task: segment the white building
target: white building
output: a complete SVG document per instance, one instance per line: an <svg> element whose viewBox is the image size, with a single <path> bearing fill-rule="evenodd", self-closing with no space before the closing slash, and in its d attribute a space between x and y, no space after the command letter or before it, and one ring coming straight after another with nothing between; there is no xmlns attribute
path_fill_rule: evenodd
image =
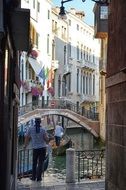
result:
<svg viewBox="0 0 126 190"><path fill-rule="evenodd" d="M72 8L67 14L67 20L59 19L59 8L57 7L52 8L51 1L47 0L22 0L21 6L24 8L29 8L31 11L31 22L30 31L32 44L33 46L28 56L26 52L21 52L21 59L20 63L21 73L21 84L22 84L20 92L20 106L22 106L32 102L38 103L38 99L42 99L42 101L54 98L63 98L70 101L79 107L80 105L86 109L90 109L94 108L99 100L99 68L100 46L100 40L94 38L94 29L83 21L85 15L83 11L78 11ZM51 87L50 92L48 89ZM35 91L37 86L37 92Z"/></svg>
<svg viewBox="0 0 126 190"><path fill-rule="evenodd" d="M30 9L30 32L32 47L29 54L25 52L21 52L21 58L20 65L22 76L21 75L21 80L20 101L20 106L22 106L29 103L33 101L37 101L42 98L44 100L43 101L48 99L47 87L48 89L49 85L52 85L48 82L49 80L49 72L51 71L52 49L52 30L51 9L51 0L21 0L21 7Z"/></svg>
<svg viewBox="0 0 126 190"><path fill-rule="evenodd" d="M74 103L78 106L81 105L88 109L95 107L97 102L99 101L99 68L100 46L100 40L94 39L94 29L83 21L84 17L84 12L75 10L76 9L71 9L67 14L67 20L60 20L58 15L59 11L58 7L52 8L52 18L53 36L55 47L55 59L59 61L59 67L55 73L55 98L64 98Z"/></svg>

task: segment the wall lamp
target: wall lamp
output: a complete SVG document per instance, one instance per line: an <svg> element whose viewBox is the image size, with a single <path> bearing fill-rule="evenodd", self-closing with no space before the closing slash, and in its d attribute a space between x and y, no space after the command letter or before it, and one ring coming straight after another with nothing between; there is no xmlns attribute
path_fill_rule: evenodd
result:
<svg viewBox="0 0 126 190"><path fill-rule="evenodd" d="M66 19L67 18L66 15L65 7L63 6L65 2L66 3L74 0L62 0L61 3L60 12L59 13L59 17L62 19ZM100 5L104 5L108 6L110 2L110 0L90 0ZM82 0L82 2L86 2L86 0Z"/></svg>

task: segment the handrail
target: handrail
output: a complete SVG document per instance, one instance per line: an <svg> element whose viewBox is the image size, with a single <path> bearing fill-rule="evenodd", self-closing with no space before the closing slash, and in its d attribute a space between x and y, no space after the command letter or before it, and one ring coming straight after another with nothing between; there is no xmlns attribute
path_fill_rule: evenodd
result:
<svg viewBox="0 0 126 190"><path fill-rule="evenodd" d="M105 177L105 160L106 158L105 153L105 149L99 149L97 150L91 150L75 151L76 153L76 166L78 167L76 167L78 182L83 179L96 179ZM18 156L17 171L17 175L18 179L19 179L31 176L32 168L32 149L25 149L27 150L22 149L18 151ZM47 168L47 164L46 167L44 170L44 172ZM47 160L46 158L45 162L46 164L46 160Z"/></svg>
<svg viewBox="0 0 126 190"><path fill-rule="evenodd" d="M32 149L28 149L24 150L26 149L22 149L18 151L18 155L17 170L17 177L20 178L27 177L31 175L32 165L32 155L33 151Z"/></svg>
<svg viewBox="0 0 126 190"><path fill-rule="evenodd" d="M88 150L80 151L76 151L77 161L77 166L78 170L77 168L78 174L78 182L80 182L80 180L85 178L92 179L96 179L98 178L105 177L105 149L100 149L102 150Z"/></svg>
<svg viewBox="0 0 126 190"><path fill-rule="evenodd" d="M31 176L32 172L32 161L33 153L33 149L21 149L18 151L18 155L17 170L17 178L21 179L22 178ZM47 169L49 160L49 152L47 151L46 159L44 161L43 171L43 175L44 175L44 171Z"/></svg>
<svg viewBox="0 0 126 190"><path fill-rule="evenodd" d="M72 111L76 113L86 117L86 118L91 119L95 121L98 121L99 119L99 113L95 111L95 107L94 110L87 110L86 108L78 106L75 104L67 100L61 99L52 99L54 100L50 100L42 102L41 100L35 101L32 102L19 108L19 116L23 115L28 112L34 110L38 108L42 108L59 109L67 109Z"/></svg>

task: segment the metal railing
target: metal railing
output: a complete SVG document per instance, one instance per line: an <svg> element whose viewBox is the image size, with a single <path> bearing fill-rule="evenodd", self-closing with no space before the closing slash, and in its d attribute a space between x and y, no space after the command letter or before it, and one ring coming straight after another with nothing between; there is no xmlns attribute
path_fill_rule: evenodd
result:
<svg viewBox="0 0 126 190"><path fill-rule="evenodd" d="M28 149L24 150L26 149L22 149L18 151L18 155L17 170L17 177L20 179L21 178L30 176L32 172L32 155L33 151L32 149Z"/></svg>
<svg viewBox="0 0 126 190"><path fill-rule="evenodd" d="M77 161L78 178L78 182L81 182L79 181L85 178L92 179L96 179L105 177L105 149L101 149L103 150L88 150L80 151L76 151Z"/></svg>
<svg viewBox="0 0 126 190"><path fill-rule="evenodd" d="M94 110L96 109L90 110L92 109L88 110L86 108L78 106L75 104L67 100L61 99L55 99L51 100L45 101L44 102L40 100L36 101L34 101L19 108L19 116L20 116L30 111L34 110L38 108L53 109L68 109L76 113L86 117L89 119L91 119L95 121L98 121L99 119L99 113Z"/></svg>
<svg viewBox="0 0 126 190"><path fill-rule="evenodd" d="M103 150L90 150L76 151L76 166L77 164L76 170L78 181L79 182L83 179L94 179L103 178L105 175L105 149L101 149ZM17 176L20 180L22 178L31 176L32 170L32 149L25 149L27 150L22 149L18 151L18 155L17 172Z"/></svg>

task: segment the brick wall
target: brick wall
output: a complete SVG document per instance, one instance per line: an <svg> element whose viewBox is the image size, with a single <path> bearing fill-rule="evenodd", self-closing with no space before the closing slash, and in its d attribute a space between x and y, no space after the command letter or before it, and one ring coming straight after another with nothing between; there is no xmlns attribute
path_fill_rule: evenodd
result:
<svg viewBox="0 0 126 190"><path fill-rule="evenodd" d="M126 64L126 0L111 0L109 20L108 45L108 52L107 75L106 83L107 101L107 115L106 128L107 126L106 132L107 147L106 182L106 190L126 190L126 74L125 70Z"/></svg>

